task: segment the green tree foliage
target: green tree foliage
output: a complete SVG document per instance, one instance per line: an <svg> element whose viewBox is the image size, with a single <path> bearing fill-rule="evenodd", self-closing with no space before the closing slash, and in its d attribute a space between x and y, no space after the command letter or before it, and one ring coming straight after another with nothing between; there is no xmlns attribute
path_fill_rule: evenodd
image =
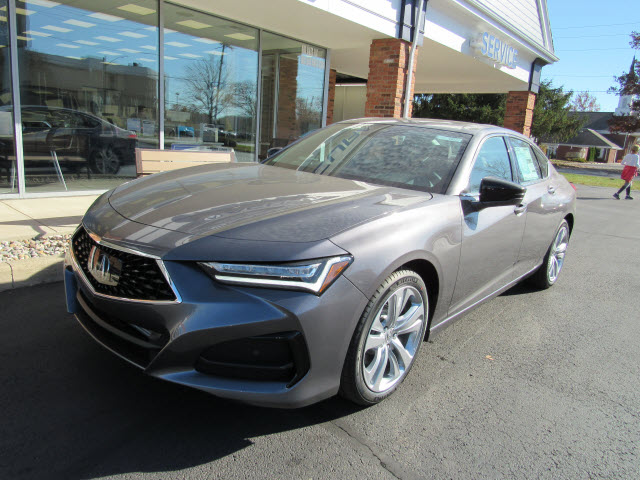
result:
<svg viewBox="0 0 640 480"><path fill-rule="evenodd" d="M456 120L497 125L502 127L504 118L506 95L502 94L432 94L428 95L417 95L414 100L413 117Z"/></svg>
<svg viewBox="0 0 640 480"><path fill-rule="evenodd" d="M413 117L456 120L497 125L502 127L505 113L506 94L433 94L429 95L416 95L414 102L414 110ZM564 92L562 87L554 88L549 80L541 83L534 110L532 130L532 137L556 142L566 140L576 135L582 127L586 119L578 115L570 114L573 91Z"/></svg>
<svg viewBox="0 0 640 480"><path fill-rule="evenodd" d="M571 99L573 95L572 91L564 92L563 87L554 87L551 81L543 81L540 85L540 89L536 99L533 116L533 121L530 135L539 141L543 140L549 142L560 142L565 141L577 135L587 120L585 116L571 113Z"/></svg>
<svg viewBox="0 0 640 480"><path fill-rule="evenodd" d="M631 114L622 116L613 116L609 123L610 131L615 132L632 133L640 130L640 62L634 59L629 72L618 77L614 77L619 86L610 88L608 92L617 94L621 96L632 95L631 110ZM640 32L632 32L630 45L635 49L640 49Z"/></svg>

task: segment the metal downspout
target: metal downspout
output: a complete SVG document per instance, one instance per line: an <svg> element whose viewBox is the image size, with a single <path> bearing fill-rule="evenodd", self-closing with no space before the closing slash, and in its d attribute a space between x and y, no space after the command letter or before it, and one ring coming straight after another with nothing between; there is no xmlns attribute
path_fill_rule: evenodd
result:
<svg viewBox="0 0 640 480"><path fill-rule="evenodd" d="M419 0L418 3L417 19L414 27L411 51L410 53L409 60L407 80L405 88L403 111L403 118L409 118L409 107L412 101L410 97L411 87L413 80L413 72L415 60L415 53L417 46L418 39L423 18L423 0Z"/></svg>

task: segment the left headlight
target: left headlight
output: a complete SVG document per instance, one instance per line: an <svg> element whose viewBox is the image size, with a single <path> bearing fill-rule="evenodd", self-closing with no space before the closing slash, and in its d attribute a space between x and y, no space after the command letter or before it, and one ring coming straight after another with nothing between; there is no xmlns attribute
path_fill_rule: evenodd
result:
<svg viewBox="0 0 640 480"><path fill-rule="evenodd" d="M325 291L346 268L351 264L353 257L349 256L334 257L293 263L273 264L250 264L211 262L200 262L199 265L211 276L216 280L225 283L240 285L290 289L298 289L310 291L318 295Z"/></svg>

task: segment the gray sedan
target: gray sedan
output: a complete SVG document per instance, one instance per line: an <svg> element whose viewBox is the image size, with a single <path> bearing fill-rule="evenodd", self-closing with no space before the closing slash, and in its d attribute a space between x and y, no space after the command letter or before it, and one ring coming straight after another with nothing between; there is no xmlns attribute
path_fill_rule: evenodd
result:
<svg viewBox="0 0 640 480"><path fill-rule="evenodd" d="M540 289L553 286L561 272L575 216L575 191L528 138L499 127L436 120L359 119L331 125L294 143L261 164L218 164L171 171L132 181L100 196L88 211L73 238L65 263L65 281L68 309L100 344L154 377L253 404L278 407L301 407L339 393L358 404L373 405L393 393L408 373L424 340L471 309L527 278Z"/></svg>

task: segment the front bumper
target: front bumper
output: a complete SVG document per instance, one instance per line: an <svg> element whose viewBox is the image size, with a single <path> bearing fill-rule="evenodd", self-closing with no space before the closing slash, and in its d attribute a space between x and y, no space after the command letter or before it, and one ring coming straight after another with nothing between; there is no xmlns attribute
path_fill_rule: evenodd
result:
<svg viewBox="0 0 640 480"><path fill-rule="evenodd" d="M180 299L175 302L141 302L111 298L96 293L70 252L65 259L65 285L68 309L94 339L111 351L152 376L209 392L217 396L263 406L293 408L304 406L337 394L343 363L356 324L367 302L366 297L342 276L321 297L311 293L261 288L235 287L216 283L193 262L167 261L162 263ZM253 345L266 339L266 343L274 343L274 338L286 343L292 352L294 378L281 378L270 369L262 379L248 378L242 366L237 369L226 369L224 375L218 375L219 368L203 368L203 356L228 351L235 345ZM261 359L258 351L252 365Z"/></svg>

